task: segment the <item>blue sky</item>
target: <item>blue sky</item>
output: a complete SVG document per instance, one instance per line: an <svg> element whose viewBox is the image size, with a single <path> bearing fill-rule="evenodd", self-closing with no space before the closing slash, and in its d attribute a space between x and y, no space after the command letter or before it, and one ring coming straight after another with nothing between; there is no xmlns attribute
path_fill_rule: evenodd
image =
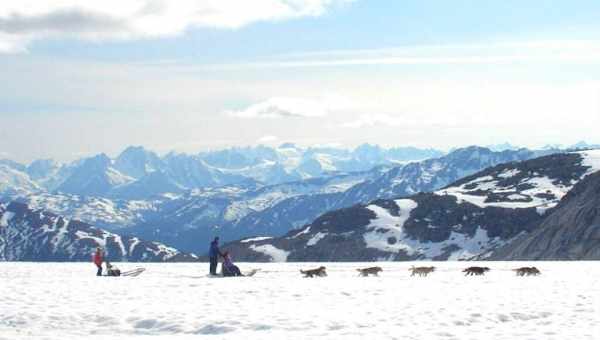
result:
<svg viewBox="0 0 600 340"><path fill-rule="evenodd" d="M0 103L1 132L0 156L24 161L50 157L66 160L100 152L114 154L130 144L140 144L164 153L171 150L190 152L233 145L274 144L290 141L305 145L336 144L351 146L366 142L388 145L412 145L445 148L473 144L513 143L532 147L552 143L598 142L593 126L600 123L600 77L599 1L361 1L329 0L183 1L138 0L101 2L6 0L0 12Z"/></svg>

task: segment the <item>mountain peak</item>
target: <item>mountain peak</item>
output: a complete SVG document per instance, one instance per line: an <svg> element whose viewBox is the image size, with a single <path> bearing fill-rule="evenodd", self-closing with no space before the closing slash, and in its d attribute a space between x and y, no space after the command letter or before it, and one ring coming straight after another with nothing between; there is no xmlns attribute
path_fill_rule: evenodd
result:
<svg viewBox="0 0 600 340"><path fill-rule="evenodd" d="M287 143L283 143L278 146L279 149L300 149L296 144L289 142L285 142Z"/></svg>
<svg viewBox="0 0 600 340"><path fill-rule="evenodd" d="M147 150L141 146L130 146L123 151L117 158L114 163L115 169L128 176L138 179L149 173L159 170L165 167L160 159L154 152Z"/></svg>
<svg viewBox="0 0 600 340"><path fill-rule="evenodd" d="M127 148L123 150L119 156L130 154L144 154L150 152L152 152L141 146L128 146Z"/></svg>

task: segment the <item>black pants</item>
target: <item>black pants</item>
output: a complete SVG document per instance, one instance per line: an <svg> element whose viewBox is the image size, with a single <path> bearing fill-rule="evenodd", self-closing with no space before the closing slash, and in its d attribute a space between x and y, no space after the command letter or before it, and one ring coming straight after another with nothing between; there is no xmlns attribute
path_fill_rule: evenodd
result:
<svg viewBox="0 0 600 340"><path fill-rule="evenodd" d="M217 275L217 271L216 273L218 261L218 257L211 257L209 258L210 262L210 274L213 275Z"/></svg>
<svg viewBox="0 0 600 340"><path fill-rule="evenodd" d="M95 275L99 276L102 276L102 266L98 266L97 264L97 274Z"/></svg>

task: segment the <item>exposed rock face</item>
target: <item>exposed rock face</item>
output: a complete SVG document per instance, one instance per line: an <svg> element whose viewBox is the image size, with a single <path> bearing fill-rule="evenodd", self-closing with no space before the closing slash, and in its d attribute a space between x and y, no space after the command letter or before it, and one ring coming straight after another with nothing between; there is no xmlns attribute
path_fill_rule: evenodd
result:
<svg viewBox="0 0 600 340"><path fill-rule="evenodd" d="M106 250L107 258L112 261L147 261L151 262L174 261L197 261L196 255L183 253L159 243L144 241L137 238L117 235L76 220L69 220L51 213L31 209L25 204L13 202L7 205L0 205L0 260L11 261L89 261L96 247L101 246Z"/></svg>
<svg viewBox="0 0 600 340"><path fill-rule="evenodd" d="M557 206L532 233L521 238L501 249L493 255L492 259L519 260L600 260L600 171L589 176L574 187Z"/></svg>

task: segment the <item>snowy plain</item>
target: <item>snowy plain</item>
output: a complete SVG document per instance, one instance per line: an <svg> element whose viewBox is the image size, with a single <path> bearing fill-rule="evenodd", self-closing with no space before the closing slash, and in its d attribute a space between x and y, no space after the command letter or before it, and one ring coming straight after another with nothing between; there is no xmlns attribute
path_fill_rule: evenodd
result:
<svg viewBox="0 0 600 340"><path fill-rule="evenodd" d="M255 276L240 278L208 278L208 264L142 264L148 270L139 277L95 277L95 266L87 263L28 263L0 262L0 340L31 339L207 339L359 339L599 339L600 332L600 262L488 262L479 263L492 269L483 277L465 277L461 271L475 262L428 262L332 263L318 264L296 263L240 263L241 270L262 269ZM301 278L298 269L326 265L329 276L324 278ZM516 277L511 269L524 265L536 265L543 273L538 277ZM428 277L409 277L410 265L434 265L438 269ZM356 268L378 265L384 270L380 277L357 277ZM133 269L141 264L122 263L117 265L124 270Z"/></svg>

